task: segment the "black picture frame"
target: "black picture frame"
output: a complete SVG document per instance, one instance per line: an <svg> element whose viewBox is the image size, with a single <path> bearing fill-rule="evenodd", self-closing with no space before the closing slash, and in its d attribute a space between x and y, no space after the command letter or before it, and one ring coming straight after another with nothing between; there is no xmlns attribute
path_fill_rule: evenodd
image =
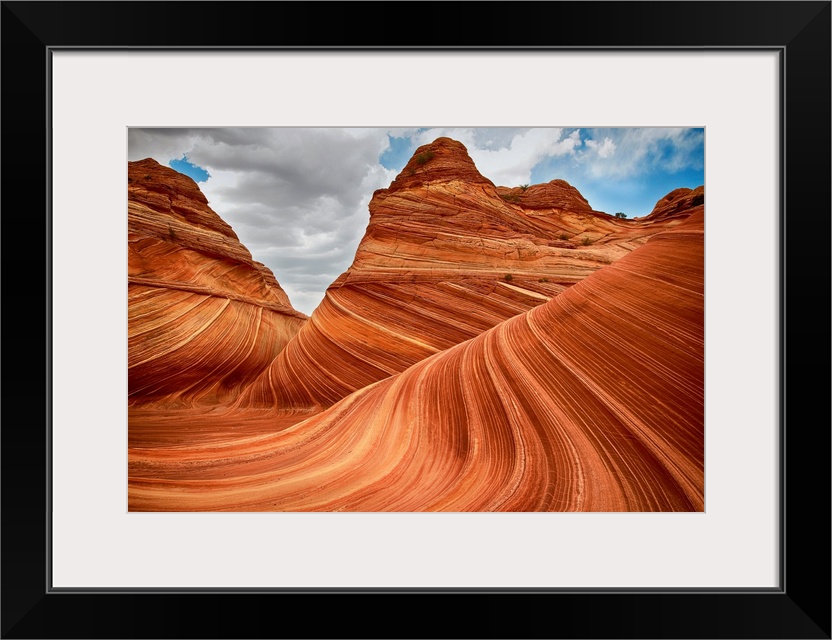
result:
<svg viewBox="0 0 832 640"><path fill-rule="evenodd" d="M568 2L396 3L383 3L159 2L2 2L2 222L3 312L2 508L2 638L496 637L515 638L830 638L830 325L830 1L820 2ZM364 590L136 592L55 592L48 577L50 376L49 68L51 51L66 47L93 49L144 47L208 49L219 47L342 48L462 48L470 50L548 48L664 49L681 47L705 50L766 49L780 52L782 94L781 313L781 585L771 590L508 591ZM410 11L412 21L395 18Z"/></svg>

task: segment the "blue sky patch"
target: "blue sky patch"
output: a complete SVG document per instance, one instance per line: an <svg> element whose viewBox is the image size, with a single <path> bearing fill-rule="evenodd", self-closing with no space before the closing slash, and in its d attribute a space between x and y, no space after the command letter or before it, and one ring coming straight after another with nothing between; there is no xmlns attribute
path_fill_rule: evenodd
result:
<svg viewBox="0 0 832 640"><path fill-rule="evenodd" d="M408 137L395 137L388 135L389 145L379 158L379 162L385 169L399 171L404 167L415 151L416 146L412 139Z"/></svg>
<svg viewBox="0 0 832 640"><path fill-rule="evenodd" d="M186 154L180 159L174 159L169 162L169 166L175 170L188 176L198 183L207 181L210 177L209 173L201 167L190 162Z"/></svg>
<svg viewBox="0 0 832 640"><path fill-rule="evenodd" d="M611 214L622 211L630 218L644 216L650 213L657 202L671 191L680 187L695 188L704 184L704 129L693 128L672 139L657 138L649 144L650 151L638 162L624 171L618 172L614 170L592 171L593 167L603 167L604 163L613 168L621 163L628 164L627 134L639 131L623 129L580 129L581 145L575 148L577 153L545 157L531 169L531 184L544 183L557 178L564 179L579 190L593 209ZM618 146L607 158L590 157L586 140L593 140L600 145L608 134ZM563 137L567 137L573 130L565 130ZM681 155L683 160L675 161Z"/></svg>

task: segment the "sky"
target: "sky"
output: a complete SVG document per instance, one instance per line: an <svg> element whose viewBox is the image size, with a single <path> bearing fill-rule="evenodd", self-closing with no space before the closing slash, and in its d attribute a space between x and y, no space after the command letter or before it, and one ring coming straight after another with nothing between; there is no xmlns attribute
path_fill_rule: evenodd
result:
<svg viewBox="0 0 832 640"><path fill-rule="evenodd" d="M349 267L369 221L368 205L374 190L389 186L418 147L444 135L464 143L481 174L500 185L509 187L564 179L578 189L594 209L610 213L623 212L630 218L647 215L661 198L678 187L693 188L704 184L704 129L698 128L310 128L131 128L128 132L128 160L151 158L195 179L214 211L232 227L254 258L270 268L295 308L309 316L323 298L327 286Z"/></svg>

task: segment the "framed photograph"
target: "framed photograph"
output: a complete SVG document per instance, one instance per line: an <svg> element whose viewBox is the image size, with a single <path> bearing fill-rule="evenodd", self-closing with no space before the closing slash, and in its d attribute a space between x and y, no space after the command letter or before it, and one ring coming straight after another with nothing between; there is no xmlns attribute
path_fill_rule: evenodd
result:
<svg viewBox="0 0 832 640"><path fill-rule="evenodd" d="M2 637L376 637L380 636L758 638L830 638L829 503L830 3L484 3L473 17L469 5L445 3L433 29L402 22L391 46L390 15L378 5L289 3L2 3L4 166L5 419L3 438ZM701 152L702 200L691 183L676 211L704 227L704 302L690 313L703 315L704 363L699 404L683 405L675 420L703 426L698 443L667 482L652 477L617 494L611 480L587 503L581 492L531 491L519 502L445 492L427 499L405 478L397 489L322 491L335 477L312 471L320 486L279 493L236 485L214 468L201 481L226 487L218 504L180 469L200 467L192 441L177 438L182 415L140 412L200 398L232 393L236 377L199 375L183 384L188 355L181 351L162 367L141 369L161 341L128 348L128 334L143 333L181 312L208 286L228 287L227 303L250 304L236 277L204 278L213 268L182 256L192 232L184 206L165 229L137 230L136 223L173 171L163 161L179 160L179 170L198 171L210 153L237 161L209 165L218 179L202 185L215 212L238 233L258 272L257 202L292 196L230 169L278 160L266 152L280 147L291 185L361 181L368 202L374 188L422 189L421 174L470 167L459 146L474 158L493 215L526 216L538 185L532 157L556 166L553 149L570 141L588 153L569 156L609 187L614 181L586 158L641 157L627 131L677 132L663 151L666 165L686 169L670 147ZM653 293L671 302L638 330L674 342L689 301L661 290L679 285L644 269L639 237L617 238L645 222L614 215L598 190L584 209L610 228L559 229L547 247L582 253L584 267L627 244L620 270L656 281ZM382 398L387 382L373 379L372 393L330 392L303 401L335 406L286 430L296 440L254 429L244 437L247 457L301 451L325 424L347 424L356 405L396 421L395 401ZM487 284L520 300L558 296L577 301L582 285L498 263ZM166 274L188 263L204 279L156 310L129 313L125 299L154 297L160 251L175 246ZM294 246L307 236L286 217L279 226L288 279L269 266L294 303L315 295ZM590 301L609 314L641 314L651 295L612 281ZM680 219L667 227L667 260L680 275L693 231ZM655 381L640 372L626 385L645 415L657 416ZM548 151L484 169L496 149L530 144L545 137ZM609 411L621 389L581 373L588 400ZM589 368L614 367L617 355L598 336L595 346L580 344ZM276 622L275 613L303 603L332 612L318 620ZM356 617L356 605L386 608L406 629ZM350 447L336 437L341 482L355 472ZM535 427L546 421L531 399L532 384L516 398ZM380 232L350 275L358 283L385 235ZM364 143L378 146L378 167L353 151ZM511 143L481 142L485 130L511 132ZM436 423L446 420L437 393L425 407ZM406 287L415 301L423 272L410 268ZM316 200L342 216L334 187ZM487 618L460 620L461 605L491 612ZM525 381L546 365L529 351ZM275 386L246 386L253 405ZM263 143L266 127L296 135ZM248 217L233 217L246 190ZM458 446L424 442L437 452ZM633 444L622 434L615 449Z"/></svg>

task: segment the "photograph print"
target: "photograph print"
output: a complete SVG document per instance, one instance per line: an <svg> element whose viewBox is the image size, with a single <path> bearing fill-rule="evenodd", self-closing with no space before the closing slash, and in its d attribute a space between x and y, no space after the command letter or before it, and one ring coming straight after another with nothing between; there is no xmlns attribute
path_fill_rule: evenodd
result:
<svg viewBox="0 0 832 640"><path fill-rule="evenodd" d="M704 128L240 128L129 128L127 169L128 263L128 509L136 512L704 512Z"/></svg>

